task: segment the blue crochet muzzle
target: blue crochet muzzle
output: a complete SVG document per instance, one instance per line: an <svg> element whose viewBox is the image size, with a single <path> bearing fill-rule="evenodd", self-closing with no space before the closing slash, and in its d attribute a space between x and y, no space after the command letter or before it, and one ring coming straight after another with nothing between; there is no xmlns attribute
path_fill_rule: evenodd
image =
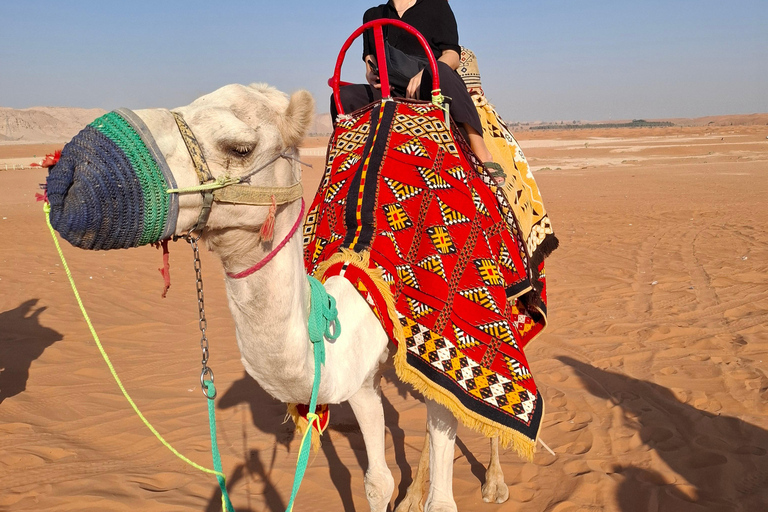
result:
<svg viewBox="0 0 768 512"><path fill-rule="evenodd" d="M79 248L99 250L136 247L166 239L174 234L178 213L178 196L166 191L177 187L166 161L145 124L134 112L120 108L97 119L80 132L63 148L59 162L49 170L47 181L47 193L51 209L51 223L64 239Z"/></svg>

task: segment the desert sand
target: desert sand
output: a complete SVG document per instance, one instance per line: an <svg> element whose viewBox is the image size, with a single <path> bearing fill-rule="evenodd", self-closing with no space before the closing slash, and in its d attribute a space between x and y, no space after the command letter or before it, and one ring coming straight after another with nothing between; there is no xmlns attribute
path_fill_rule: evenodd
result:
<svg viewBox="0 0 768 512"><path fill-rule="evenodd" d="M501 455L511 500L501 505L482 503L480 489L488 456L488 441L460 426L454 471L454 491L460 511L536 512L617 511L768 511L768 126L709 126L639 130L582 130L519 133L521 145L530 160L562 246L548 260L550 326L526 351L547 406L541 436L557 455L540 450L532 463L523 462L511 451ZM220 502L216 481L179 461L156 440L126 404L100 356L79 311L34 195L45 178L44 170L0 171L0 479L0 511L216 511ZM149 247L113 252L88 252L62 246L93 323L124 384L148 419L179 451L199 463L211 468L205 399L198 386L200 347L191 250L185 242L171 244L172 285L167 299L161 299L160 251ZM285 407L268 396L243 371L226 302L221 266L210 253L202 253L208 330L218 392L219 443L234 505L238 511L283 511L288 502L299 440L284 421ZM362 478L366 462L362 438L349 407L332 406L331 425L309 467L295 511L367 511ZM423 402L387 370L384 383L388 460L396 482L395 501L401 499L412 477L422 444L425 416ZM323 158L308 149L325 147L326 138L306 141L305 198L312 196L324 167ZM0 158L26 157L17 146L4 145Z"/></svg>

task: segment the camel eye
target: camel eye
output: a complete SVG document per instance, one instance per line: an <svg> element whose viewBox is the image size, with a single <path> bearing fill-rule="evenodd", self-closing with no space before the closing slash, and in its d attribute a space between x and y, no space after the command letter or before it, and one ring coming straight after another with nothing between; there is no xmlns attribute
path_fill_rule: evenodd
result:
<svg viewBox="0 0 768 512"><path fill-rule="evenodd" d="M240 157L245 157L249 155L253 150L253 146L243 145L236 145L231 148L231 151L236 155Z"/></svg>

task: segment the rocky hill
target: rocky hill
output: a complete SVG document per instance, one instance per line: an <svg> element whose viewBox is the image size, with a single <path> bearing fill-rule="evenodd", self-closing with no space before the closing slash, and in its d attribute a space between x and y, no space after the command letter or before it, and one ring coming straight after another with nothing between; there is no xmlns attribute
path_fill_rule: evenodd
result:
<svg viewBox="0 0 768 512"><path fill-rule="evenodd" d="M92 120L107 112L101 109L91 109L56 107L35 107L24 109L16 109L0 107L0 143L48 143L67 142ZM317 113L314 123L308 133L315 136L330 135L332 131L332 125L330 115Z"/></svg>
<svg viewBox="0 0 768 512"><path fill-rule="evenodd" d="M97 117L106 112L100 109L90 109L55 107L34 107L26 109L15 109L0 107L0 142L39 143L67 142L85 126Z"/></svg>

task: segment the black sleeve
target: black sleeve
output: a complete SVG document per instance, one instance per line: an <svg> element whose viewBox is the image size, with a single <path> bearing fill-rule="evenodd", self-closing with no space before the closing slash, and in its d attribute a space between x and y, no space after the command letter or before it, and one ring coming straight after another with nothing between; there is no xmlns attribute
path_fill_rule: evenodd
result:
<svg viewBox="0 0 768 512"><path fill-rule="evenodd" d="M430 42L433 47L438 49L441 53L447 50L452 50L456 52L460 55L461 51L456 20L448 2L444 0L436 3L435 16L434 22L435 26L433 33L436 34Z"/></svg>
<svg viewBox="0 0 768 512"><path fill-rule="evenodd" d="M363 37L363 53L362 57L363 59L368 55L376 55L375 49L374 36L373 31L369 29L364 32ZM379 6L371 8L366 11L363 17L363 24L384 17L383 6Z"/></svg>

